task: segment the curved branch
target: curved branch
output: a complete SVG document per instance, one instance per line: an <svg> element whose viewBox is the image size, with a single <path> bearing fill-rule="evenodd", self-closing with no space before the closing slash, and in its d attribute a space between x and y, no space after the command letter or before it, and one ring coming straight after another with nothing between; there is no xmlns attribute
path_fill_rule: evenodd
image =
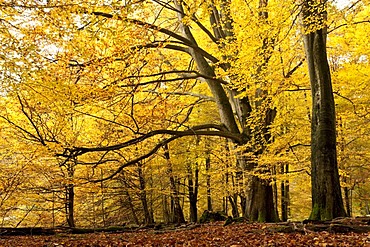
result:
<svg viewBox="0 0 370 247"><path fill-rule="evenodd" d="M110 123L124 128L129 130L130 131L135 134L138 134L138 132L134 130L134 129L129 126L119 123L113 120L112 120L102 117L86 112L85 112L75 109L72 110L83 115L89 116L89 117L104 121Z"/></svg>
<svg viewBox="0 0 370 247"><path fill-rule="evenodd" d="M191 19L191 20L195 22L202 31L207 34L207 35L214 43L219 44L219 40L202 24L195 16L194 14Z"/></svg>
<svg viewBox="0 0 370 247"><path fill-rule="evenodd" d="M177 91L171 92L162 92L160 93L156 91L152 90L144 90L144 92L146 92L156 94L162 94L173 95L188 96L195 97L201 99L205 101L208 101L215 102L215 99L213 97L203 94L194 93L190 92L175 92Z"/></svg>
<svg viewBox="0 0 370 247"><path fill-rule="evenodd" d="M90 182L100 182L105 181L111 179L120 173L124 168L137 163L143 160L148 158L156 153L160 148L173 141L182 137L187 136L196 135L219 136L229 138L239 142L242 142L241 136L239 134L238 136L229 132L225 131L223 126L212 124L205 124L207 125L196 126L189 130L185 131L160 130L149 132L148 134L138 138L134 139L131 143L137 143L139 139L142 140L146 139L156 134L162 133L175 135L164 140L159 143L152 149L147 153L137 158L127 162L123 164L111 174L105 178L94 180L90 180ZM116 150L121 148L127 145L123 143L112 146L93 148L86 148L82 151L81 149L80 155L84 152L105 151ZM199 129L208 129L211 128L218 129L218 131L202 130L196 130Z"/></svg>
<svg viewBox="0 0 370 247"><path fill-rule="evenodd" d="M159 41L148 44L135 46L131 49L151 48L159 48L157 47L164 48L179 51L184 52L190 55L191 55L190 51L189 50L187 47L194 48L192 49L196 50L201 55L208 59L213 63L218 63L221 61L206 51L195 44L190 44L178 42L167 41L163 41L157 42ZM180 44L185 45L183 46L175 45L173 44L168 44L172 42L173 43ZM184 46L188 46L186 47L184 47Z"/></svg>
<svg viewBox="0 0 370 247"><path fill-rule="evenodd" d="M144 86L152 84L162 83L166 83L179 81L186 80L197 79L202 78L216 81L222 84L227 84L225 81L217 79L215 79L199 74L195 74L197 75L190 76L190 75L182 77L167 79L160 79L152 80L144 82L128 84L123 85L119 85L119 87L124 88L131 87ZM137 76L130 76L126 78L123 78L123 80L126 79L134 78ZM116 81L111 84L115 84L118 82Z"/></svg>
<svg viewBox="0 0 370 247"><path fill-rule="evenodd" d="M190 55L190 53L187 47L178 45L170 44L168 44L172 41L164 41L162 42L155 42L143 45L138 45L131 48L133 50L141 49L146 48L164 48L168 49L182 52L186 53ZM175 42L175 43L184 45L189 46L187 44L179 42Z"/></svg>
<svg viewBox="0 0 370 247"><path fill-rule="evenodd" d="M226 130L224 126L215 124L207 124L203 125L196 126L184 131L168 130L155 130L141 136L122 143L117 144L108 146L100 147L80 147L66 148L62 154L58 154L55 156L69 158L73 157L74 158L83 154L93 152L102 152L113 151L117 150L137 144L151 137L159 135L171 135L177 138L188 136L200 135L209 136L218 136L228 138L233 140L239 143L243 142L241 135L232 133ZM208 130L210 129L217 129L215 130Z"/></svg>
<svg viewBox="0 0 370 247"><path fill-rule="evenodd" d="M179 136L174 136L163 141L158 144L149 152L133 160L127 162L123 164L114 172L110 175L104 178L96 180L90 180L90 182L100 182L105 181L111 179L120 173L124 168L137 163L155 154L160 148L174 140L175 140L181 137Z"/></svg>
<svg viewBox="0 0 370 247"><path fill-rule="evenodd" d="M159 143L151 150L147 153L137 158L127 162L123 164L115 171L110 175L104 178L96 180L90 180L90 182L100 182L105 181L111 179L120 173L124 168L137 163L155 154L160 148L173 141L182 137L187 136L196 135L219 136L229 138L240 142L242 141L240 135L236 136L236 135L229 132L219 131L203 131L189 130L187 131L167 131L166 130L167 134L172 133L176 133L177 134ZM120 145L114 145L116 146L107 147L103 150L105 148L100 148L90 149L90 151L107 151L107 148L116 148ZM218 125L209 124L202 127L215 127L219 129L223 129L223 127ZM198 126L199 128L202 126Z"/></svg>
<svg viewBox="0 0 370 247"><path fill-rule="evenodd" d="M338 92L333 92L333 94L338 96L348 101L352 105L354 114L357 115L357 116L363 118L361 117L365 117L370 113L368 112L364 113L366 114L361 114L357 112L356 105L351 99L347 97L342 95Z"/></svg>
<svg viewBox="0 0 370 247"><path fill-rule="evenodd" d="M350 25L348 24L349 23L346 23L342 24L333 28L334 29L328 30L328 34L342 27ZM359 21L351 23L350 24L351 25L358 25L356 24L370 23L370 20L361 20L363 21Z"/></svg>
<svg viewBox="0 0 370 247"><path fill-rule="evenodd" d="M152 74L142 75L136 75L138 76L133 75L120 79L122 80L126 79L139 78L146 78L159 76L175 74L181 75L182 77L177 78L180 79L194 79L194 77L199 78L208 79L217 81L221 84L223 84L227 85L229 83L225 81L217 78L216 78L205 75L197 71L193 70L174 70L170 71L166 71ZM191 75L191 74L195 74L196 75Z"/></svg>

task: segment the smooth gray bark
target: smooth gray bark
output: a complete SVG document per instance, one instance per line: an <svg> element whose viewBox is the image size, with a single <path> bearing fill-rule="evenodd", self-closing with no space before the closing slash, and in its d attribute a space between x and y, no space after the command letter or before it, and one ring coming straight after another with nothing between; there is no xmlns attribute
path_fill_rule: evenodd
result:
<svg viewBox="0 0 370 247"><path fill-rule="evenodd" d="M304 46L308 64L311 87L312 99L311 141L311 172L312 194L312 211L309 219L318 220L329 220L338 217L346 216L343 204L337 162L335 108L329 64L327 59L326 42L327 33L325 24L326 18L326 12L323 11L326 3L322 1L306 0L302 2L302 10L303 24L306 32L304 35ZM318 7L311 7L316 5Z"/></svg>

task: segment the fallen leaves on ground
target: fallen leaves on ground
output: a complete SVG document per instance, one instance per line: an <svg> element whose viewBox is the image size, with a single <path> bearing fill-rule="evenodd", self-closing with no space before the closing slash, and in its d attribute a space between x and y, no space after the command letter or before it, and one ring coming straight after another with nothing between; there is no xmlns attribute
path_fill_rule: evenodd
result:
<svg viewBox="0 0 370 247"><path fill-rule="evenodd" d="M106 247L133 246L225 246L231 247L254 246L320 246L324 247L335 246L370 246L370 233L364 233L358 234L354 233L338 234L330 233L325 231L321 232L293 233L281 233L270 231L266 224L248 224L246 223L229 225L224 227L221 223L211 223L191 229L180 229L161 231L151 229L139 230L133 232L115 233L72 234L59 234L51 236L0 236L0 246L49 247L74 247L81 246L97 247L102 246Z"/></svg>

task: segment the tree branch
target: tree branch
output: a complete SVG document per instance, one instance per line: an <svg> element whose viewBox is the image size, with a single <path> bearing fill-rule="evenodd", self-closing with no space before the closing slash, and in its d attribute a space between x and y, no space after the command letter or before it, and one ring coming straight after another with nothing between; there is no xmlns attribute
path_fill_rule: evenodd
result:
<svg viewBox="0 0 370 247"><path fill-rule="evenodd" d="M166 130L155 130L141 136L122 143L117 144L108 146L100 147L80 147L66 148L62 154L58 154L55 156L69 158L74 158L83 154L93 152L102 152L118 150L127 147L137 144L151 137L159 135L171 135L178 138L188 136L198 135L211 136L219 136L231 139L237 142L242 143L242 138L240 134L235 134L230 132L226 130L224 126L215 124L207 124L203 125L196 126L184 131ZM210 129L216 129L216 131L208 130Z"/></svg>
<svg viewBox="0 0 370 247"><path fill-rule="evenodd" d="M35 138L40 141L40 143L44 146L46 146L46 144L43 137L42 137L40 132L38 128L34 122L32 118L26 111L23 103L21 98L18 93L17 96L17 97L21 106L21 110L31 124L34 129L36 132L38 138ZM35 137L34 134L33 137ZM28 133L30 132L25 132Z"/></svg>
<svg viewBox="0 0 370 247"><path fill-rule="evenodd" d="M220 79L210 77L206 75L200 73L196 71L182 70L174 70L172 71L167 71L153 74L145 75L136 75L138 76L132 75L121 79L119 80L123 80L135 78L145 78L159 76L173 74L184 75L181 77L169 79L162 79L154 80L137 84L125 85L123 86L125 87L129 86L146 85L159 82L169 82L181 80L194 79L202 78L216 81L222 84L226 85L229 84L225 81ZM190 75L193 74L195 75Z"/></svg>
<svg viewBox="0 0 370 247"><path fill-rule="evenodd" d="M218 59L207 52L201 48L195 43L188 39L176 33L165 28L160 27L156 25L145 22L135 19L126 18L119 16L115 16L111 14L102 12L93 12L91 13L97 16L102 16L107 18L111 18L115 17L119 20L125 21L141 26L160 32L182 42L183 42L183 44L192 48L199 52L201 55L207 58L214 63L218 63L219 61ZM171 47L174 48L179 49L182 51L186 51L179 46L176 47Z"/></svg>
<svg viewBox="0 0 370 247"><path fill-rule="evenodd" d="M222 125L209 124L194 127L191 129L184 131L159 130L150 132L143 136L124 143L111 146L94 148L80 148L76 148L77 154L75 155L82 155L83 153L92 152L108 151L117 150L127 146L135 144L148 138L157 134L169 134L173 136L166 139L157 144L156 146L147 153L137 158L127 162L123 164L116 170L110 175L104 178L95 180L90 180L90 182L100 182L105 181L111 179L120 173L124 168L137 163L143 160L148 158L156 153L160 148L173 141L177 139L185 136L198 135L219 136L229 138L237 141L241 143L242 141L241 136L233 134L227 131L223 131L226 129ZM209 129L211 128L217 129L219 131L203 130L204 129Z"/></svg>
<svg viewBox="0 0 370 247"><path fill-rule="evenodd" d="M216 100L212 97L207 95L195 93L189 92L157 92L153 90L144 90L144 92L147 92L157 94L165 94L172 95L189 96L196 97L200 99L202 99L206 101L210 101L214 102Z"/></svg>
<svg viewBox="0 0 370 247"><path fill-rule="evenodd" d="M284 78L290 78L295 71L302 65L304 60L301 61L293 68L285 75L284 74Z"/></svg>
<svg viewBox="0 0 370 247"><path fill-rule="evenodd" d="M366 23L370 23L370 20L361 20L363 21L359 21L348 24L349 23L340 24L342 25L337 26L330 30L328 30L328 34L342 27L350 25L354 25Z"/></svg>
<svg viewBox="0 0 370 247"><path fill-rule="evenodd" d="M105 181L111 179L120 173L124 168L137 163L153 155L163 146L171 142L172 141L177 139L181 137L179 136L176 136L169 138L157 144L152 150L145 154L137 158L127 162L123 164L115 171L110 175L104 178L96 180L90 180L90 182L96 182L94 183Z"/></svg>

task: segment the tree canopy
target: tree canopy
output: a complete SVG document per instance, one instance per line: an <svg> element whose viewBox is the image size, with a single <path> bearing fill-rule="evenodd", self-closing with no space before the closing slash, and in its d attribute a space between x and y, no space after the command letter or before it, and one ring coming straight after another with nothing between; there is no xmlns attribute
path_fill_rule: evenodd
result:
<svg viewBox="0 0 370 247"><path fill-rule="evenodd" d="M343 195L344 207L342 213L328 216L369 214L368 182L369 114L368 77L369 41L366 32L370 22L368 1L352 1L345 7L330 1L303 1L296 3L269 0L247 1L231 0L209 1L158 0L148 1L28 1L4 1L0 2L1 80L0 114L1 148L0 210L3 226L34 225L104 226L130 223L179 222L183 220L197 220L196 214L205 210L220 211L235 217L243 216L255 221L271 221L307 218L311 210L311 177L316 175L311 154L311 125L317 118L315 93L307 47L303 45L303 37L323 31L325 40L317 46L326 50L328 70L323 74L330 76L332 88L329 94L333 101L332 120L332 153L338 152L334 164L340 168L337 173L338 189Z"/></svg>

